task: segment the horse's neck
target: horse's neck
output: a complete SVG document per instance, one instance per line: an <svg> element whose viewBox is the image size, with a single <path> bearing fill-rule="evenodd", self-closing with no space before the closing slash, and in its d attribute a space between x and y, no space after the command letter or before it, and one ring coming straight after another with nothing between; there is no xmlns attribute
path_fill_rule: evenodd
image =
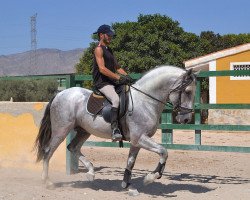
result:
<svg viewBox="0 0 250 200"><path fill-rule="evenodd" d="M150 95L160 100L161 101L165 101L167 98L170 90L179 75L179 70L173 70L171 71L172 68L171 67L169 72L166 68L160 68L160 69L152 71L152 72L148 74L136 83L135 86L139 87L141 90Z"/></svg>

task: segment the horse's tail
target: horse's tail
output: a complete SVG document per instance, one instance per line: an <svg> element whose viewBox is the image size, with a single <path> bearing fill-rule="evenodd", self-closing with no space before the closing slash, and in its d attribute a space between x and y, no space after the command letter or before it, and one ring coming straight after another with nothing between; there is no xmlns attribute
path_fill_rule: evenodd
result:
<svg viewBox="0 0 250 200"><path fill-rule="evenodd" d="M36 162L42 161L41 160L44 158L45 152L46 154L45 150L48 145L49 142L51 138L51 125L50 114L50 110L51 104L55 96L50 100L50 101L46 107L43 118L42 118L38 134L35 141L34 149L36 149L37 153L37 157Z"/></svg>

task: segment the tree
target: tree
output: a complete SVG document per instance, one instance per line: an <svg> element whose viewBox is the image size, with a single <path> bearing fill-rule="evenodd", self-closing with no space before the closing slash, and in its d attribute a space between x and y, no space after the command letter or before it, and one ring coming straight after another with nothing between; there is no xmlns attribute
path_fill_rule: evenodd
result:
<svg viewBox="0 0 250 200"><path fill-rule="evenodd" d="M198 55L194 50L199 40L199 37L192 33L187 33L179 26L179 22L172 20L171 18L164 15L154 14L156 15L140 15L137 22L114 23L112 26L115 31L117 36L113 40L111 46L121 66L126 68L128 72L140 73L148 70L158 65L163 65L165 64L183 67L183 61L190 58ZM85 52L79 63L76 65L77 73L89 74L93 65L93 50L97 42L93 42Z"/></svg>
<svg viewBox="0 0 250 200"><path fill-rule="evenodd" d="M181 67L184 67L183 62L186 60L227 48L250 42L250 34L241 34L237 35L233 34L228 34L222 36L211 31L203 31L199 36L193 33L185 32L178 22L165 15L156 14L154 15L139 15L139 16L136 22L115 23L112 26L117 35L112 41L111 45L120 65L126 68L128 72L141 73L146 71L158 65L173 65ZM97 42L97 36L93 35L94 42L92 42L85 52L76 66L77 73L82 74L91 74L93 63L93 51Z"/></svg>
<svg viewBox="0 0 250 200"><path fill-rule="evenodd" d="M247 43L250 43L250 34L237 34L239 35L233 34L226 34L221 37L221 41L222 45L221 49L229 48L235 46Z"/></svg>
<svg viewBox="0 0 250 200"><path fill-rule="evenodd" d="M15 102L20 102L41 101L41 102L45 101L49 101L54 95L57 91L58 85L57 80L49 79L44 80L24 79L17 79L15 80L0 80L0 101L9 101L11 97L13 98Z"/></svg>
<svg viewBox="0 0 250 200"><path fill-rule="evenodd" d="M199 49L200 51L203 55L206 54L214 52L220 50L222 45L220 44L221 38L222 37L218 34L213 33L215 32L209 31L204 31L200 33Z"/></svg>
<svg viewBox="0 0 250 200"><path fill-rule="evenodd" d="M232 34L227 34L222 36L219 34L215 34L214 32L210 31L204 31L200 33L199 49L202 54L203 55L221 50L250 42L250 34L238 34L240 35Z"/></svg>

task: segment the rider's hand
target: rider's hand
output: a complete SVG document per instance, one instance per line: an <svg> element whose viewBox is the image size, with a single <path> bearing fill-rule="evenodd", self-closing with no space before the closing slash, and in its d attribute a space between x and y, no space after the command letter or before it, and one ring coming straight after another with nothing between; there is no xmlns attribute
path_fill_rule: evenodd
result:
<svg viewBox="0 0 250 200"><path fill-rule="evenodd" d="M126 85L130 84L131 80L131 78L127 75L125 76L121 76L118 82L118 83L122 85Z"/></svg>
<svg viewBox="0 0 250 200"><path fill-rule="evenodd" d="M129 82L130 83L134 82L133 81L133 79L128 75L125 76L126 78Z"/></svg>

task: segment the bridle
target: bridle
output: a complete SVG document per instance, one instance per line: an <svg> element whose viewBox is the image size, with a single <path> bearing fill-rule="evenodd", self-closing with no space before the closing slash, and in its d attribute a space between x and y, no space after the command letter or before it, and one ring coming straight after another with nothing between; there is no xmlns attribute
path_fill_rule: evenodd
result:
<svg viewBox="0 0 250 200"><path fill-rule="evenodd" d="M182 81L182 83L173 89L169 91L168 96L167 98L169 99L170 94L174 92L179 92L179 94L178 103L175 105L173 105L173 103L169 101L167 102L166 103L156 98L151 95L146 93L135 87L131 85L128 86L131 87L136 90L145 95L156 101L161 103L168 107L173 108L174 113L175 112L178 112L179 115L183 115L188 114L194 112L194 109L185 107L181 105L181 98L182 92L184 92L187 87L196 79L194 73L193 75L192 73L191 78L187 79L189 80ZM132 102L132 105L133 105L133 102L131 91L129 89ZM132 113L133 111L133 106L132 107L132 110L128 112ZM176 83L172 84L175 85L175 84Z"/></svg>
<svg viewBox="0 0 250 200"><path fill-rule="evenodd" d="M173 106L173 109L176 113L177 111L179 115L183 115L194 112L194 109L192 108L188 108L181 105L182 104L181 101L181 96L182 94L189 85L195 80L196 80L196 78L194 74L191 74L190 78L187 80L182 81L182 83L173 89L169 91L168 96L169 99L170 94L174 92L178 92L179 96L177 104Z"/></svg>

